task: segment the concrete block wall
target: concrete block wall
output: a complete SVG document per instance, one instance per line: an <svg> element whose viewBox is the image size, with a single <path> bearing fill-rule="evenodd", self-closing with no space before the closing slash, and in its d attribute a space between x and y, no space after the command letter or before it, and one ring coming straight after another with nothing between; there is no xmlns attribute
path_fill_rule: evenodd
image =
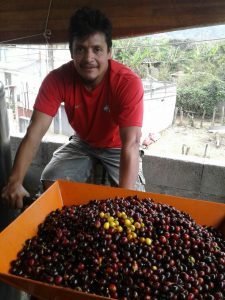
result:
<svg viewBox="0 0 225 300"><path fill-rule="evenodd" d="M41 187L40 179L42 171L46 165L50 160L54 151L60 146L62 145L61 143L49 142L42 142L36 155L28 171L24 181L24 185L32 195L38 193ZM14 160L16 152L22 139L22 137L17 137L11 136L10 140L11 142L11 150L12 160Z"/></svg>
<svg viewBox="0 0 225 300"><path fill-rule="evenodd" d="M210 164L208 160L193 158L195 157L166 157L152 156L144 156L143 161L143 168L146 179L146 190L157 193L167 194L190 198L225 203L225 165L219 165L215 162Z"/></svg>
<svg viewBox="0 0 225 300"><path fill-rule="evenodd" d="M194 157L185 156L175 157L162 157L149 155L145 155L143 159L143 169L146 181L146 191L157 193L174 195L184 197L195 199L202 199L204 200L225 203L225 165L203 159L198 159ZM33 194L37 193L40 188L40 176L42 171L51 158L54 151L56 149L62 144L60 143L48 142L42 142L38 152L28 172L24 182L25 187ZM22 138L20 137L11 137L11 145L12 159L14 159L16 151Z"/></svg>

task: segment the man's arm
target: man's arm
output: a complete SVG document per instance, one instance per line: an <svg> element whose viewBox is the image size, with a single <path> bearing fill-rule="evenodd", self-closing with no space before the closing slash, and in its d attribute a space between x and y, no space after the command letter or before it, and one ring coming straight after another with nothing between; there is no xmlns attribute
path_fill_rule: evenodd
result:
<svg viewBox="0 0 225 300"><path fill-rule="evenodd" d="M139 146L141 134L141 127L132 126L132 127L121 128L120 130L120 134L122 143L120 163L120 170L119 187L130 189L134 189L138 174L139 164Z"/></svg>
<svg viewBox="0 0 225 300"><path fill-rule="evenodd" d="M39 147L41 141L44 135L48 129L50 125L53 118L43 113L34 110L30 123L28 127L27 132L20 145L17 152L10 177L9 178L8 183L4 188L2 192L2 197L4 202L9 206L13 208L22 208L23 204L23 197L29 195L22 185L24 178L29 167Z"/></svg>

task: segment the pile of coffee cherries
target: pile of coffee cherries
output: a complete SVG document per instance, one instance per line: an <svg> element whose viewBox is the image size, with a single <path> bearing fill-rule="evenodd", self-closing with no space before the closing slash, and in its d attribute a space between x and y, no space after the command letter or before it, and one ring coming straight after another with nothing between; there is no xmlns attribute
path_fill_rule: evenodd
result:
<svg viewBox="0 0 225 300"><path fill-rule="evenodd" d="M156 203L150 199L140 200L136 195L125 198L120 198L90 201L87 205L71 206L65 206L50 213L43 223L39 225L37 236L26 241L16 260L12 262L10 272L13 274L59 286L72 288L76 290L117 299L141 299L145 300L182 299L225 299L225 241L220 233L216 232L214 228L207 228L196 224L194 220L187 214L179 211L168 205Z"/></svg>

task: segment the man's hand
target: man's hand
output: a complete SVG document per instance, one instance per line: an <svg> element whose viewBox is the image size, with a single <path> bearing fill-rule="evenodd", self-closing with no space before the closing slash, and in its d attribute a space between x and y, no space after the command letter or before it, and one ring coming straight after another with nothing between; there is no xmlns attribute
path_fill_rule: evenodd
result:
<svg viewBox="0 0 225 300"><path fill-rule="evenodd" d="M29 194L24 187L20 183L16 182L9 182L3 189L1 194L2 202L7 206L11 208L18 209L24 208L23 207L23 200L24 196L29 196Z"/></svg>

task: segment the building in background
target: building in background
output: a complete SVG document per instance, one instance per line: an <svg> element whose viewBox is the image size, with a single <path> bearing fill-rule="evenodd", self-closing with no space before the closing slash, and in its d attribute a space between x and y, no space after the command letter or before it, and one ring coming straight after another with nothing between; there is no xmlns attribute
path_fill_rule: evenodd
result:
<svg viewBox="0 0 225 300"><path fill-rule="evenodd" d="M142 133L142 141L146 140L149 137L154 136L156 137L159 133L167 128L172 125L173 121L176 103L176 84L174 83L158 81L151 77L142 80L144 89L144 113Z"/></svg>
<svg viewBox="0 0 225 300"><path fill-rule="evenodd" d="M0 45L0 80L3 84L5 88L5 96L9 113L11 134L18 133L24 133L29 123L32 113L34 103L41 83L46 75L52 70L70 59L70 54L68 48L64 45L56 45L49 47L46 45L26 45L8 46ZM68 123L64 122L64 114L65 116L64 106L62 105L49 130L49 132L55 133L70 134L73 130Z"/></svg>

